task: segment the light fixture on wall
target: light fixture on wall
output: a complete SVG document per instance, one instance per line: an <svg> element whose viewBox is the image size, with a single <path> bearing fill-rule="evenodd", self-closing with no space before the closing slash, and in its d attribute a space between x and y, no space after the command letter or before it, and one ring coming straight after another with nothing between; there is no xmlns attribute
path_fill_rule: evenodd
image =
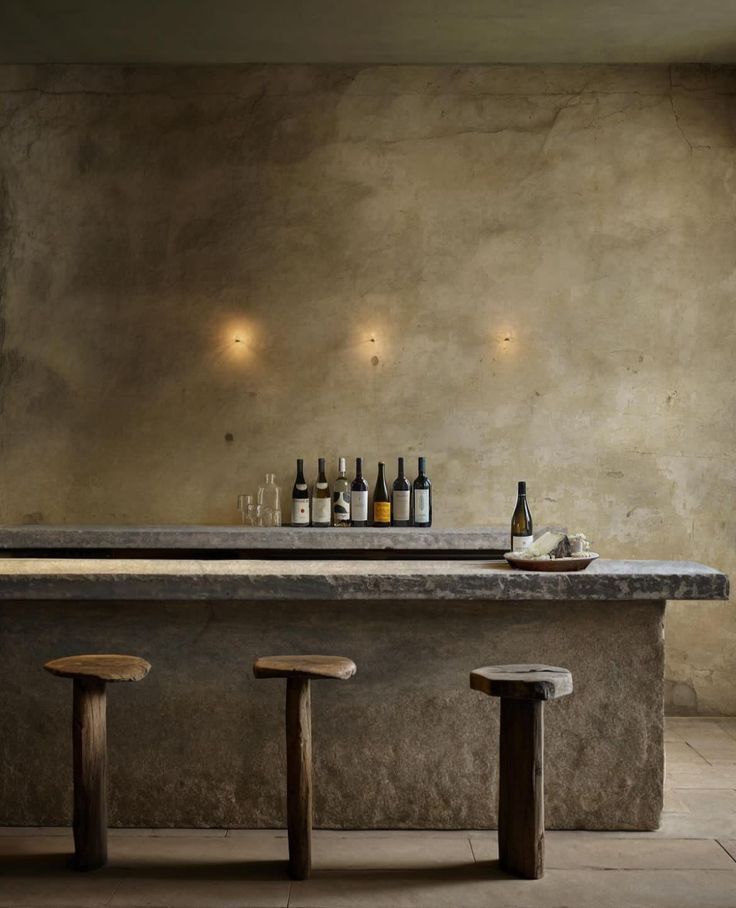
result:
<svg viewBox="0 0 736 908"><path fill-rule="evenodd" d="M518 339L513 329L509 328L494 335L495 349L497 354L506 356L516 354L518 343Z"/></svg>
<svg viewBox="0 0 736 908"><path fill-rule="evenodd" d="M254 337L252 327L241 320L233 320L224 324L219 335L218 349L216 358L235 364L244 362L252 358L253 352L253 341Z"/></svg>

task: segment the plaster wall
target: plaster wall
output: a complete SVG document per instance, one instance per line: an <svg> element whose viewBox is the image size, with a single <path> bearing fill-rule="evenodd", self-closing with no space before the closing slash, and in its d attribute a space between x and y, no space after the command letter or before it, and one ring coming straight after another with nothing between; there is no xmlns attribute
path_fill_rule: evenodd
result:
<svg viewBox="0 0 736 908"><path fill-rule="evenodd" d="M698 559L730 572L736 570L734 420L736 145L735 71L694 67L138 67L10 66L0 68L0 303L2 307L0 520L4 522L223 523L235 521L234 499L272 469L287 490L296 456L305 456L313 479L317 456L364 455L374 478L376 460L427 454L434 487L437 526L499 524L510 518L517 479L527 479L535 521L583 529L604 556ZM736 616L730 603L683 603L667 610L667 698L671 713L736 714Z"/></svg>

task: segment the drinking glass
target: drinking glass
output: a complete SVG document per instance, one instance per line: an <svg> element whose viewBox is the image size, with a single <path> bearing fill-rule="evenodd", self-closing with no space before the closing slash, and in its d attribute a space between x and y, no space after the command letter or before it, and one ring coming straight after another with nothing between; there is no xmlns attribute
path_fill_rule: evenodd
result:
<svg viewBox="0 0 736 908"><path fill-rule="evenodd" d="M276 478L275 474L267 473L265 479L265 483L259 487L258 494L258 503L260 510L261 525L265 527L277 527L281 526L281 515L280 490L276 483Z"/></svg>
<svg viewBox="0 0 736 908"><path fill-rule="evenodd" d="M261 525L260 518L260 506L254 500L252 495L240 494L237 499L237 506L241 516L241 524L251 526L257 526Z"/></svg>

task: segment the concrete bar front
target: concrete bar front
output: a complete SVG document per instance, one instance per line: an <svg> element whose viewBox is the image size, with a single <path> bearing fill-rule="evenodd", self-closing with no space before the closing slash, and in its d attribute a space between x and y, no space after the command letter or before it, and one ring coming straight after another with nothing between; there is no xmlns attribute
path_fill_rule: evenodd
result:
<svg viewBox="0 0 736 908"><path fill-rule="evenodd" d="M41 670L46 659L86 652L126 652L151 661L150 677L121 694L114 685L109 691L110 809L112 825L278 827L285 825L283 685L252 680L251 661L265 654L311 652L350 656L359 672L349 683L315 685L314 710L316 825L339 828L492 828L496 821L498 706L468 687L469 670L489 663L545 662L572 670L575 693L547 709L547 823L550 828L653 829L659 824L663 786L663 621L666 599L722 599L728 596L728 578L714 569L687 562L597 561L583 573L525 573L492 561L212 560L7 558L0 560L0 773L0 825L58 825L70 821L70 690Z"/></svg>

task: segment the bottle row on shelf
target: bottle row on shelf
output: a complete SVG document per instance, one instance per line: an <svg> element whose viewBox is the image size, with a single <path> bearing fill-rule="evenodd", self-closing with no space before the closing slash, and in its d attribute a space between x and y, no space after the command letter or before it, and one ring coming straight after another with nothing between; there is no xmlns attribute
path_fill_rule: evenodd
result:
<svg viewBox="0 0 736 908"><path fill-rule="evenodd" d="M346 458L340 457L338 463L338 476L331 490L326 474L325 458L318 458L318 477L311 490L305 479L303 459L297 459L297 471L291 499L291 525L297 527L409 527L430 527L432 523L432 487L426 471L426 458L418 457L418 475L412 482L405 476L404 457L398 457L398 474L389 492L384 461L378 463L378 473L372 499L372 508L369 518L369 485L363 474L363 458L355 457L355 477L349 482L346 473Z"/></svg>

